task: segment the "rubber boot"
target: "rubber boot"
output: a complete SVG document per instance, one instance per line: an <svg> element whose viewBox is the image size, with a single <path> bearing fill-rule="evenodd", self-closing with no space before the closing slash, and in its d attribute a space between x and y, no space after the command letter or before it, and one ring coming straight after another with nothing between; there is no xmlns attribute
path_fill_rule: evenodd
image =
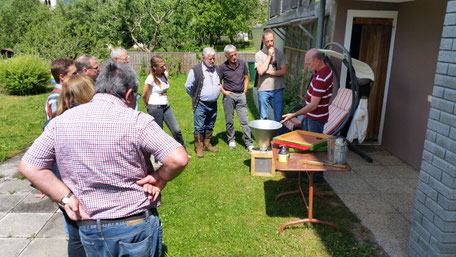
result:
<svg viewBox="0 0 456 257"><path fill-rule="evenodd" d="M212 146L210 142L213 132L213 130L207 130L205 131L204 140L204 149L213 152L218 152L218 150Z"/></svg>
<svg viewBox="0 0 456 257"><path fill-rule="evenodd" d="M197 155L198 158L202 158L204 157L203 148L204 150L203 141L203 134L194 134L194 139L195 151Z"/></svg>

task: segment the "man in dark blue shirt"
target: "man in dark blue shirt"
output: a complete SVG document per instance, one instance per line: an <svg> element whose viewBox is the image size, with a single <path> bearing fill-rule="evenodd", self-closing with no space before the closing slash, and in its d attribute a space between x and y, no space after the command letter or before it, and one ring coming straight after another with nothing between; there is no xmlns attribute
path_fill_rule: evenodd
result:
<svg viewBox="0 0 456 257"><path fill-rule="evenodd" d="M237 51L235 46L231 45L227 45L224 49L225 55L227 59L220 67L221 78L223 82L221 85L221 90L224 96L223 99L223 104L226 122L226 131L229 144L229 148L236 149L234 123L233 118L234 114L234 110L236 110L243 132L246 147L250 153L253 148L253 142L251 136L250 129L248 125L248 119L246 99L246 94L249 84L247 67L244 61L237 59Z"/></svg>

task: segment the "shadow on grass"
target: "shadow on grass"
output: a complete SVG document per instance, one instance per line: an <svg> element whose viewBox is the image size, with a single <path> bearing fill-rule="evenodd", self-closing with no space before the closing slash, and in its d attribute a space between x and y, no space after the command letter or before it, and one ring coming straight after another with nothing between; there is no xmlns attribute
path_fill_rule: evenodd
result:
<svg viewBox="0 0 456 257"><path fill-rule="evenodd" d="M292 191L297 189L297 178L284 178L278 181L270 180L264 182L265 203L266 209L266 214L271 217L294 217L305 218L307 215L307 211L304 203L300 195L296 194L281 197L276 203L275 199L277 195L283 192Z"/></svg>
<svg viewBox="0 0 456 257"><path fill-rule="evenodd" d="M259 111L258 110L254 102L253 93L253 89L254 88L250 87L249 88L246 95L247 102L247 106L248 110L252 113L254 120L260 119Z"/></svg>
<svg viewBox="0 0 456 257"><path fill-rule="evenodd" d="M168 248L166 244L162 244L162 246L161 257L167 256Z"/></svg>

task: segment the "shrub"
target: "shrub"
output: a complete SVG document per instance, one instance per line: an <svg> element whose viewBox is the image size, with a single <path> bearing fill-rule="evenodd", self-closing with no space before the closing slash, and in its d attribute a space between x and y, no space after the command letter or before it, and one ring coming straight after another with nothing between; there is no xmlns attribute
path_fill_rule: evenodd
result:
<svg viewBox="0 0 456 257"><path fill-rule="evenodd" d="M19 56L9 59L3 59L0 68L0 84L8 94L15 95L29 95L42 93L46 91L46 87L50 80L50 65L48 61L44 60L37 56L29 55L22 55L24 56Z"/></svg>

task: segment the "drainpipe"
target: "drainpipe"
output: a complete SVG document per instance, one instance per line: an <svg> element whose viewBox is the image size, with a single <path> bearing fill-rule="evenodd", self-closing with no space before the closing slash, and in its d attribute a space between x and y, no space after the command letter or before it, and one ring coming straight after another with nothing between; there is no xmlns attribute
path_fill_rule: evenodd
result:
<svg viewBox="0 0 456 257"><path fill-rule="evenodd" d="M319 11L317 29L317 38L316 47L320 49L323 48L323 42L324 34L323 36L324 22L325 16L326 0L320 0L320 4Z"/></svg>

